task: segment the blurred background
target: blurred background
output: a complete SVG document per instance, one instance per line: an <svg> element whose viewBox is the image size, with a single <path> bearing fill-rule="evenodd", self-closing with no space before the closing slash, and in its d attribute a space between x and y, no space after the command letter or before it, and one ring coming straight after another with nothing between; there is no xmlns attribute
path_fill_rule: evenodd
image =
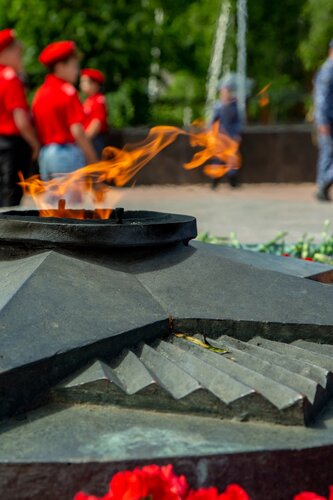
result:
<svg viewBox="0 0 333 500"><path fill-rule="evenodd" d="M193 120L204 116L207 75L222 0L188 0L180 2L176 0L60 0L0 0L0 19L3 27L14 27L26 46L25 59L31 91L43 80L43 71L37 60L40 50L51 41L61 39L75 39L83 55L82 65L96 67L107 73L106 91L110 112L110 125L117 127L162 124L187 125ZM329 0L291 0L278 2L256 1L248 1L247 62L247 76L253 80L255 85L247 104L248 120L250 124L300 123L311 119L311 94L314 71L326 57L328 41L333 34L333 2ZM235 71L237 62L236 33L236 1L232 0L223 59L223 73ZM271 85L265 94L266 105L262 106L260 91L267 83Z"/></svg>

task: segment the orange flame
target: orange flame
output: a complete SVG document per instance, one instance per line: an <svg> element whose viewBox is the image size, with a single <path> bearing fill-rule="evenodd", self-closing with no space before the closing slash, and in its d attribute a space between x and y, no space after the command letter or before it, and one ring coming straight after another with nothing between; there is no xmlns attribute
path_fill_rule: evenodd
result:
<svg viewBox="0 0 333 500"><path fill-rule="evenodd" d="M267 92L271 86L271 83L269 83L265 86L259 91L257 95L259 98L259 106L262 108L268 106L270 102L270 100L268 92Z"/></svg>
<svg viewBox="0 0 333 500"><path fill-rule="evenodd" d="M120 187L125 185L130 180L157 154L171 144L181 135L188 136L192 147L201 148L194 155L191 161L184 165L184 169L193 169L204 165L204 172L212 178L222 176L232 168L239 168L238 142L219 132L217 122L211 129L198 132L187 132L179 128L170 126L158 126L151 129L146 139L139 143L125 145L122 150L111 146L104 149L102 161L88 165L66 175L62 174L48 181L44 181L37 175L24 179L22 175L20 184L23 188L25 194L33 197L42 217L51 217L86 218L87 210L73 210L60 206L55 210L54 205L59 199L63 199L70 203L82 202L82 197L88 194L95 206L102 203L112 186ZM89 217L104 219L110 218L111 210L103 208L95 208Z"/></svg>
<svg viewBox="0 0 333 500"><path fill-rule="evenodd" d="M194 155L191 161L183 165L186 170L197 168L205 164L204 169L205 174L212 178L219 178L226 174L229 170L240 168L240 158L238 153L239 143L228 136L219 132L219 123L215 122L210 130L190 135L190 143L192 147L197 147L204 148L194 154ZM212 161L212 163L207 164L205 163Z"/></svg>

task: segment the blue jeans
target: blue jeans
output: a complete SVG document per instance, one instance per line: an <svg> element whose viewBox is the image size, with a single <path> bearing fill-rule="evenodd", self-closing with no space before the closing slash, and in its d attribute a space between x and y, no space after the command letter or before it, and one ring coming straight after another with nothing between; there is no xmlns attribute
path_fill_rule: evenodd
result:
<svg viewBox="0 0 333 500"><path fill-rule="evenodd" d="M58 144L54 143L42 147L39 156L39 162L40 176L43 181L47 181L62 175L70 173L85 166L86 163L84 154L80 148L74 144ZM66 192L61 195L61 198L65 199L68 203L73 204L78 203L82 201L80 192L76 190L74 185L72 186L69 185ZM46 194L45 201L51 205L55 205L60 197L57 193L51 190Z"/></svg>
<svg viewBox="0 0 333 500"><path fill-rule="evenodd" d="M330 133L330 135L319 134L318 139L319 153L317 167L317 183L320 188L324 188L332 183L333 183L333 137Z"/></svg>
<svg viewBox="0 0 333 500"><path fill-rule="evenodd" d="M86 165L85 157L81 149L74 144L59 144L53 143L42 147L40 152L39 159L40 176L42 180L46 181L58 176L72 172Z"/></svg>

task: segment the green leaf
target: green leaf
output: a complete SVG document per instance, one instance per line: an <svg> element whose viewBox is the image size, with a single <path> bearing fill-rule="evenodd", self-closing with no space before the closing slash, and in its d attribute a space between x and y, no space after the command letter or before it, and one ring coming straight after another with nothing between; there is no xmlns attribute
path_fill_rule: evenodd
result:
<svg viewBox="0 0 333 500"><path fill-rule="evenodd" d="M176 333L174 334L177 338L181 338L187 341L206 349L219 354L225 354L229 352L228 349L224 348L219 348L215 347L208 343L209 342L205 339L202 341L196 338L186 334L180 333Z"/></svg>

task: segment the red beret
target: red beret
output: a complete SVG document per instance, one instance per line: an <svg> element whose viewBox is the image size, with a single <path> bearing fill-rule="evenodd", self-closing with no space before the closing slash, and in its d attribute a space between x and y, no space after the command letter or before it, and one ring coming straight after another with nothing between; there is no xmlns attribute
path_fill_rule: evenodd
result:
<svg viewBox="0 0 333 500"><path fill-rule="evenodd" d="M39 56L39 61L46 66L52 66L58 62L66 59L72 55L76 54L76 47L75 42L71 41L61 41L55 42L50 44L43 49Z"/></svg>
<svg viewBox="0 0 333 500"><path fill-rule="evenodd" d="M88 68L86 68L80 71L82 76L87 76L91 79L100 84L103 84L105 80L105 75L100 71L96 69Z"/></svg>
<svg viewBox="0 0 333 500"><path fill-rule="evenodd" d="M16 37L15 31L12 29L5 29L0 31L0 51L4 50L6 48L15 40L15 35Z"/></svg>

